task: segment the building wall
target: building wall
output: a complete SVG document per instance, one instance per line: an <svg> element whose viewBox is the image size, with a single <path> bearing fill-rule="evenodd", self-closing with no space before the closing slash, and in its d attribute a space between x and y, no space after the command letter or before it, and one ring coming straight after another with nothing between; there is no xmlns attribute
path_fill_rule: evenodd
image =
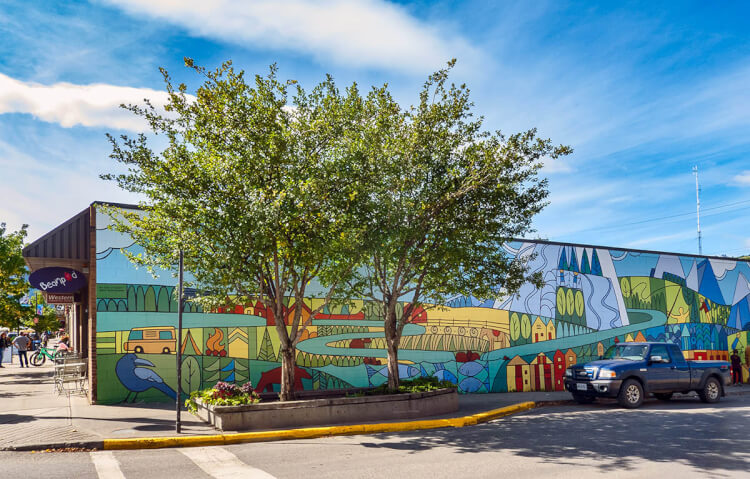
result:
<svg viewBox="0 0 750 479"><path fill-rule="evenodd" d="M726 358L731 348L738 346L744 359L750 322L750 265L741 261L534 242L515 242L504 246L508 254L526 259L532 271L542 271L546 283L541 290L525 284L517 297L486 301L463 297L449 298L441 308L424 308L405 329L399 355L401 378L432 375L456 383L461 393L474 393L561 388L560 374L569 363L588 361L619 341L644 340L668 341L680 345L688 357ZM97 398L100 403L171 400L177 391L175 362L177 306L174 296L175 280L171 275L160 271L157 278L129 263L122 251L141 251L128 237L106 230L108 218L97 214L97 279L96 324ZM259 389L277 392L280 380L279 340L275 331L275 319L259 304L249 304L226 311L207 312L186 302L182 342L182 394L213 385L218 380L240 383L250 380ZM298 346L296 376L299 388L312 389L376 386L387 381L386 353L382 323L373 304L359 300L348 306L328 310L308 328ZM313 310L321 299L308 298L305 306Z"/></svg>

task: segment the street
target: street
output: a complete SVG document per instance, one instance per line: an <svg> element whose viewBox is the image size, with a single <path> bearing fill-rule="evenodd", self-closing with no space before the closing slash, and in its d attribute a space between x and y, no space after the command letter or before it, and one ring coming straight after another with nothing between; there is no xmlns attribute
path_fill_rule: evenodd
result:
<svg viewBox="0 0 750 479"><path fill-rule="evenodd" d="M5 470L30 471L26 476L52 478L62 477L97 478L179 477L183 479L212 477L343 478L410 477L414 478L497 477L662 477L750 477L750 440L747 435L750 424L750 394L724 397L717 405L704 405L692 397L664 403L651 400L638 410L624 410L609 402L585 406L563 406L545 407L523 414L472 427L365 436L344 436L312 440L233 445L220 447L125 451L102 451L59 453L1 452L0 458Z"/></svg>

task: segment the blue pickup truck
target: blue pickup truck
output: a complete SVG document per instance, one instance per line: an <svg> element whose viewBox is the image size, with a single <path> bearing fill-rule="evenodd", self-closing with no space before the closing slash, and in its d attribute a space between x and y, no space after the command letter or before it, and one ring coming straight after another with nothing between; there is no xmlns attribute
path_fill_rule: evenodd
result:
<svg viewBox="0 0 750 479"><path fill-rule="evenodd" d="M618 344L609 349L602 359L584 364L577 364L565 370L564 386L578 403L591 403L598 397L616 398L621 406L628 408L638 408L642 403L646 394L652 394L659 400L669 400L674 393L686 393L695 390L703 402L712 403L719 401L721 396L725 395L724 388L731 383L730 368L729 363L724 361L686 361L679 347L671 343L643 342L630 342Z"/></svg>

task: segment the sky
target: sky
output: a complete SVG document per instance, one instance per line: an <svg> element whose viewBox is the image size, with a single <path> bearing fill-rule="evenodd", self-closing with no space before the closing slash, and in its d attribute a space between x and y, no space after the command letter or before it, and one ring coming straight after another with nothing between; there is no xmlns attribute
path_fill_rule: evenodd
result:
<svg viewBox="0 0 750 479"><path fill-rule="evenodd" d="M737 256L750 252L750 2L564 2L326 0L93 0L89 1L3 0L0 4L0 218L12 231L28 223L30 242L96 201L135 203L140 199L99 178L100 174L119 170L106 135L131 135L147 131L143 122L118 106L148 99L160 105L165 97L161 66L194 91L202 79L184 66L184 56L211 69L228 60L250 74L263 74L276 62L280 77L297 80L309 89L329 72L341 87L357 82L361 88L386 83L404 107L415 103L425 78L452 58L459 60L451 79L467 85L486 129L512 133L536 127L541 136L574 148L573 155L546 162L541 174L549 179L550 203L535 219L531 238L628 248L698 254L694 165L699 172L703 254Z"/></svg>

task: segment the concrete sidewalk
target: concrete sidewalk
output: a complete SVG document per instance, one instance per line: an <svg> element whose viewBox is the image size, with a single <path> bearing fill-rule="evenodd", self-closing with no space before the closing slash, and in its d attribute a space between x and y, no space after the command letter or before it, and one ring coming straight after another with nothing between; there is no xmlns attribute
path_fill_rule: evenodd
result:
<svg viewBox="0 0 750 479"><path fill-rule="evenodd" d="M176 413L174 404L158 404L90 405L84 396L58 396L53 389L53 365L49 362L40 368L20 368L17 363L0 368L0 450L21 450L69 447L94 447L106 439L156 438L176 435L174 426ZM454 413L424 419L448 419L468 416L525 402L546 403L571 402L567 392L527 392L521 393L459 395L459 410ZM213 427L202 422L184 410L181 415L182 421L182 436L210 436L218 433ZM729 388L728 393L750 392L748 385L738 388Z"/></svg>

